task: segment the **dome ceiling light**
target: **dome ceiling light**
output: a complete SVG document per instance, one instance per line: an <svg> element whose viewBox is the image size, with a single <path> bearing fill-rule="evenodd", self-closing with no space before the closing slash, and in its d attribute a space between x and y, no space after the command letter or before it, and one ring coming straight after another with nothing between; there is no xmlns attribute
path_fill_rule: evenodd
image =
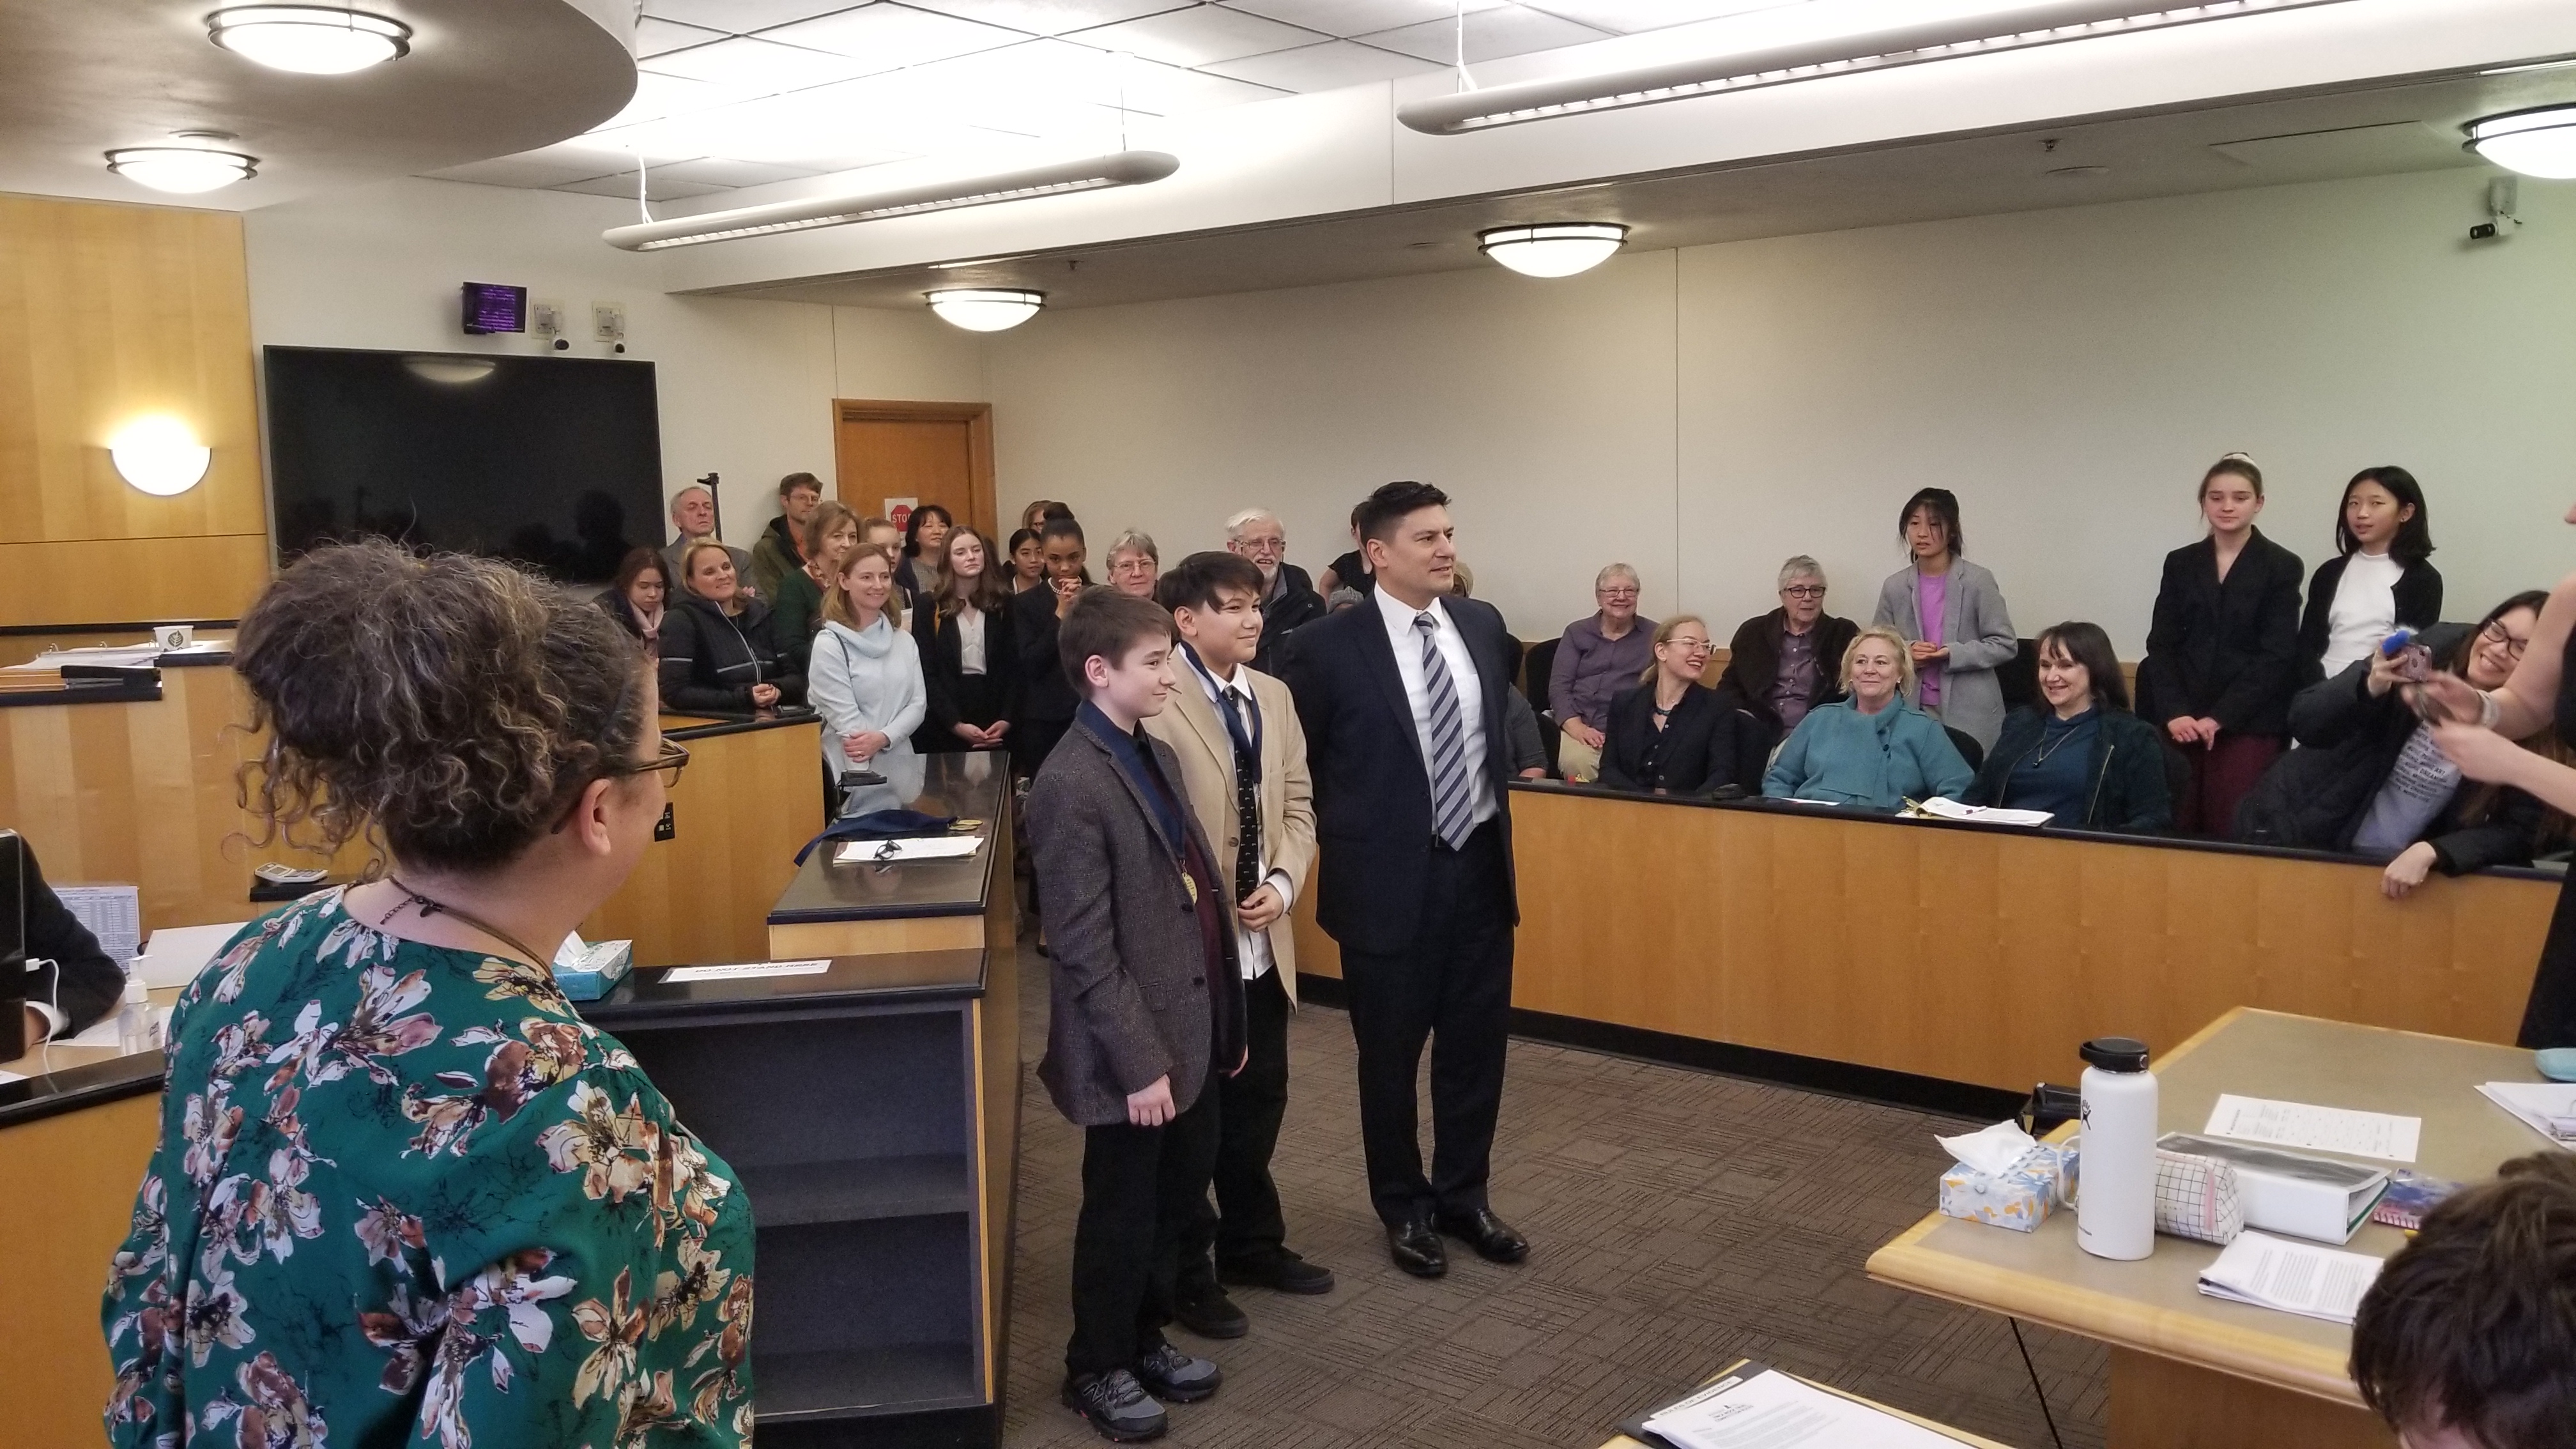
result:
<svg viewBox="0 0 2576 1449"><path fill-rule="evenodd" d="M1535 277L1564 277L1592 269L1622 248L1629 228L1614 223L1551 223L1491 228L1478 233L1479 250L1513 271Z"/></svg>
<svg viewBox="0 0 2576 1449"><path fill-rule="evenodd" d="M925 294L929 307L944 320L963 329L979 332L997 332L1016 327L1035 315L1044 305L1044 293L1032 290L963 288L933 291Z"/></svg>
<svg viewBox="0 0 2576 1449"><path fill-rule="evenodd" d="M2464 128L2471 138L2464 147L2486 160L2521 174L2546 179L2576 179L2576 104L2558 104L2505 113L2472 121Z"/></svg>
<svg viewBox="0 0 2576 1449"><path fill-rule="evenodd" d="M345 8L313 5L247 5L217 10L206 18L212 43L270 68L305 74L334 75L358 71L408 54L412 32L408 26L390 18Z"/></svg>
<svg viewBox="0 0 2576 1449"><path fill-rule="evenodd" d="M237 139L224 132L179 132L172 139L188 144L118 149L105 152L108 170L152 189L177 194L193 194L212 191L255 175L258 158L221 148L219 144Z"/></svg>

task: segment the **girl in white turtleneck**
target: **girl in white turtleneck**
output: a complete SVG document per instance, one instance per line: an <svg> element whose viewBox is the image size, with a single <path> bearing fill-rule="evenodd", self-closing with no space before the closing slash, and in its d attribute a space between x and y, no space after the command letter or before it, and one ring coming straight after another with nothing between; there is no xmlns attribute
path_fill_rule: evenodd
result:
<svg viewBox="0 0 2576 1449"><path fill-rule="evenodd" d="M808 699L822 717L822 753L829 774L883 767L877 761L908 758L915 752L910 738L924 720L928 696L915 640L900 624L893 598L894 560L889 549L873 545L858 547L845 560L823 603L824 627L814 643L809 668Z"/></svg>

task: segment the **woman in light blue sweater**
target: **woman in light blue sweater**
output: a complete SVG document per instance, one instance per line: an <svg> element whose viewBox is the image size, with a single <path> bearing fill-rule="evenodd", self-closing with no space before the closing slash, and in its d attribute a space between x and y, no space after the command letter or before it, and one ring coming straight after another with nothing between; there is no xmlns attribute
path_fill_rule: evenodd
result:
<svg viewBox="0 0 2576 1449"><path fill-rule="evenodd" d="M807 697L822 717L822 753L828 776L836 779L844 771L879 768L871 762L900 760L913 755L912 734L924 720L928 695L917 648L911 634L900 626L894 594L894 559L886 547L868 544L850 553L823 604L824 628L811 647Z"/></svg>
<svg viewBox="0 0 2576 1449"><path fill-rule="evenodd" d="M1903 693L1914 681L1907 642L1891 628L1876 626L1861 631L1844 653L1840 676L1848 697L1812 709L1782 747L1763 784L1764 796L1826 802L1892 813L1910 799L1957 798L1975 777L1941 725L1907 701Z"/></svg>

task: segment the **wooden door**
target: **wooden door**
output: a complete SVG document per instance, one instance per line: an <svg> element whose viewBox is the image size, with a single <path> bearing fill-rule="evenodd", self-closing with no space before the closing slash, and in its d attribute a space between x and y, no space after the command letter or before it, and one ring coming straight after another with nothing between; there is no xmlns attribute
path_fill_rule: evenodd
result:
<svg viewBox="0 0 2576 1449"><path fill-rule="evenodd" d="M894 516L897 507L938 504L957 522L977 527L1000 546L1006 537L994 537L996 514L988 404L919 403L837 400L835 404L836 496L862 516Z"/></svg>

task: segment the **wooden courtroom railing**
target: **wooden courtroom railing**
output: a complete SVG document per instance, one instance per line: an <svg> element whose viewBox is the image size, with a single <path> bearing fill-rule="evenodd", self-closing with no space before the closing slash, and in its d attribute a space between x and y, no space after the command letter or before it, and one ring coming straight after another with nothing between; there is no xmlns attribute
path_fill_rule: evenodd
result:
<svg viewBox="0 0 2576 1449"><path fill-rule="evenodd" d="M1524 1011L2022 1093L2039 1079L2071 1081L2081 1040L2115 1032L2171 1047L2234 1006L2250 1006L2498 1043L2512 1042L2559 888L2532 871L2432 879L2402 902L2383 898L2378 866L2327 856L2222 845L1934 823L1767 804L1712 805L1537 783L1511 792L1520 911L1513 1002ZM1300 972L1338 977L1338 950L1313 924L1311 887L1297 906Z"/></svg>

